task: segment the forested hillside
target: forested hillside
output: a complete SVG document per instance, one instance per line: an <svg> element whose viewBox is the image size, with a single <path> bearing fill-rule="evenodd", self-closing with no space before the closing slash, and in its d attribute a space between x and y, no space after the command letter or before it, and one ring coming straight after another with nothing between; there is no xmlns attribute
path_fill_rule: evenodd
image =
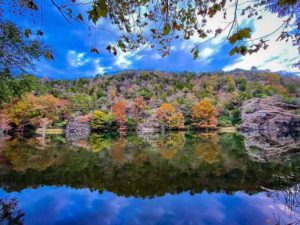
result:
<svg viewBox="0 0 300 225"><path fill-rule="evenodd" d="M240 124L240 106L245 100L255 97L262 98L272 95L282 96L282 100L287 103L300 105L300 78L295 76L281 76L275 73L242 71L227 73L222 72L209 74L179 73L168 73L148 71L128 71L113 75L106 75L83 79L71 80L48 80L47 78L39 79L29 75L25 75L1 81L3 87L0 91L2 108L2 127L9 126L17 127L31 125L35 127L45 124L54 127L61 127L65 125L67 120L72 117L78 117L82 120L91 122L91 127L96 130L115 129L119 127L134 129L138 123L142 123L149 118L153 118L167 129L182 129L190 125L197 128L214 128L218 126L232 126Z"/></svg>

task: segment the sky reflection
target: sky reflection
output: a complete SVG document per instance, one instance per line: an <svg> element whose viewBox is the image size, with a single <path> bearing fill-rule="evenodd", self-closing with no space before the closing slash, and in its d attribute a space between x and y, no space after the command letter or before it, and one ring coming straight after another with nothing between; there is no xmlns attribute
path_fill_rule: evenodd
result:
<svg viewBox="0 0 300 225"><path fill-rule="evenodd" d="M104 192L92 191L88 189L77 189L66 187L44 186L35 189L29 188L25 189L19 192L6 193L2 188L0 191L0 198L15 198L18 200L20 209L25 212L25 224L36 225L45 225L56 224L60 225L69 224L86 224L88 225L107 224L174 224L270 224L275 223L275 219L280 217L282 221L290 221L292 220L283 205L266 196L264 192L258 194L250 195L240 192L230 195L223 193L209 193L205 192L193 195L186 192L180 194L174 195L167 194L162 197L157 197L144 199L140 198L118 196L110 192ZM294 214L293 218L300 215Z"/></svg>

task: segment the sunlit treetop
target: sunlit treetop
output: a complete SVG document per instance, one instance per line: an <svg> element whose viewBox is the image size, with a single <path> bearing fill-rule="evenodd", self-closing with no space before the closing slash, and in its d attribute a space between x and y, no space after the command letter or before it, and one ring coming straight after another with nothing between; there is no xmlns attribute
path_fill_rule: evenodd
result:
<svg viewBox="0 0 300 225"><path fill-rule="evenodd" d="M300 22L299 16L300 8L300 1L294 0L253 0L253 1L241 0L130 0L47 0L51 2L53 5L69 23L84 23L93 35L100 35L100 31L107 31L105 26L107 21L115 31L116 37L114 43L108 43L104 48L115 55L120 51L126 52L144 48L155 48L164 56L169 55L172 43L177 40L181 41L185 41L195 37L201 39L205 42L214 38L222 37L230 43L232 47L229 53L230 55L239 54L241 55L252 54L262 49L268 48L268 37L271 35L277 35L279 41L289 41L294 45L299 47L300 39L300 32L299 34ZM43 14L43 4L46 0L13 0L11 4L9 1L0 0L3 12L8 8L7 5L10 4L11 12L18 16L27 12L39 17L47 17L52 16ZM253 31L250 25L246 21L263 19L265 12L275 13L278 17L283 17L283 23L278 25L277 29L260 37L251 38ZM199 56L199 47L202 42L197 42L191 48L191 52L196 60ZM211 21L216 20L221 24L218 28L214 28L210 25ZM90 51L98 54L101 50L92 45ZM102 23L103 19L106 23Z"/></svg>

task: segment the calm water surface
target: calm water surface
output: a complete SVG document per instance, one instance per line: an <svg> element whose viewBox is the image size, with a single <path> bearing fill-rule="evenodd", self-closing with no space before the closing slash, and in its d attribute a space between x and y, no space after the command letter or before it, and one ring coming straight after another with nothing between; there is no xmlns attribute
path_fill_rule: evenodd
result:
<svg viewBox="0 0 300 225"><path fill-rule="evenodd" d="M0 224L26 224L33 225L58 224L165 224L300 224L300 158L295 156L267 163L263 163L252 160L247 154L242 136L235 134L197 134L177 132L157 135L140 136L132 134L125 138L119 138L113 135L93 135L87 140L75 140L68 142L62 137L49 137L45 142L38 138L33 138L22 140L15 139L0 143Z"/></svg>

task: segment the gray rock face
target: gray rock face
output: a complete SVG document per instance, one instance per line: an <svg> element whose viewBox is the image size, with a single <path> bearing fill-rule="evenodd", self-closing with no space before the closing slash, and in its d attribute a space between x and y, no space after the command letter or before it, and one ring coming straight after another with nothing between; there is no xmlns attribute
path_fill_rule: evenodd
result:
<svg viewBox="0 0 300 225"><path fill-rule="evenodd" d="M155 117L150 117L146 119L144 123L139 124L137 128L138 133L154 133L163 131L163 127L158 123Z"/></svg>
<svg viewBox="0 0 300 225"><path fill-rule="evenodd" d="M246 148L251 156L256 159L262 161L268 161L281 155L293 152L300 152L300 116L294 113L296 106L284 103L283 103L279 97L269 97L262 99L256 98L246 101L243 105L241 110L242 112L242 123L240 128L244 135Z"/></svg>
<svg viewBox="0 0 300 225"><path fill-rule="evenodd" d="M76 119L71 119L68 124L65 131L66 136L69 141L80 139L84 139L88 137L90 133L90 127L88 122L82 122L78 119L74 118Z"/></svg>

